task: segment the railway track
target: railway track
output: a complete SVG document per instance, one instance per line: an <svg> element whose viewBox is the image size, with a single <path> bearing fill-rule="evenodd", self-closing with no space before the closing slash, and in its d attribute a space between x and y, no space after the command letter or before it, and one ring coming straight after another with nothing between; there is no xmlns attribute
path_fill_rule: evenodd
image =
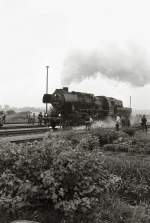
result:
<svg viewBox="0 0 150 223"><path fill-rule="evenodd" d="M19 138L18 137L16 138L12 138L12 136L9 140L8 138L7 141L9 141L9 142L18 144L22 143L33 142L38 141L42 141L44 137L44 135L40 135L42 136L36 136L21 138L23 137Z"/></svg>
<svg viewBox="0 0 150 223"><path fill-rule="evenodd" d="M0 141L7 142L17 143L21 143L37 141L43 140L44 137L46 132L48 132L50 130L49 127L43 126L42 127L38 126L21 125L17 126L14 125L10 126L5 125L7 126L0 128Z"/></svg>
<svg viewBox="0 0 150 223"><path fill-rule="evenodd" d="M9 129L0 129L0 137L4 137L18 135L22 135L29 134L27 135L31 134L35 134L47 132L49 129L48 127L39 127L37 128L25 128Z"/></svg>
<svg viewBox="0 0 150 223"><path fill-rule="evenodd" d="M21 124L6 124L0 127L0 130L15 129L28 128L28 129L33 128L43 128L47 126L41 125L43 126L36 125L38 124L35 125L23 123Z"/></svg>
<svg viewBox="0 0 150 223"><path fill-rule="evenodd" d="M44 137L46 132L47 132L51 129L49 127L43 126L39 126L35 125L35 126L24 124L20 124L22 125L6 125L0 128L0 142L1 140L3 141L15 143L21 143L37 141L43 140ZM142 128L140 124L138 124L132 127L136 129L137 130L141 130ZM148 123L147 127L150 128L150 124Z"/></svg>

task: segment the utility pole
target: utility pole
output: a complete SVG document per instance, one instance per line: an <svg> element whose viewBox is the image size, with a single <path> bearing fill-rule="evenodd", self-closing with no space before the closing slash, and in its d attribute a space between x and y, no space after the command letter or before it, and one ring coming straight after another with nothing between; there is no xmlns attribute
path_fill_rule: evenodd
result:
<svg viewBox="0 0 150 223"><path fill-rule="evenodd" d="M49 66L46 66L47 71L46 78L46 94L48 94L48 72ZM46 113L47 115L48 108L48 104L46 102Z"/></svg>
<svg viewBox="0 0 150 223"><path fill-rule="evenodd" d="M131 95L130 98L130 109L132 105L131 104Z"/></svg>

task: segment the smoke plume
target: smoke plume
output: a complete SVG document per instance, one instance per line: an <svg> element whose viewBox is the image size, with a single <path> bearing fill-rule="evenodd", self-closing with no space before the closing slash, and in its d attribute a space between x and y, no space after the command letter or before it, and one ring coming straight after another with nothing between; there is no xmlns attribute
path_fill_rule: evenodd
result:
<svg viewBox="0 0 150 223"><path fill-rule="evenodd" d="M122 47L111 45L102 48L98 50L88 51L72 51L65 60L63 69L62 74L62 83L67 85L73 82L79 82L87 78L93 78L99 75L102 75L108 78L119 81L129 83L134 86L143 86L146 84L150 83L150 64L148 60L149 56L145 49L134 44L130 44L130 45Z"/></svg>

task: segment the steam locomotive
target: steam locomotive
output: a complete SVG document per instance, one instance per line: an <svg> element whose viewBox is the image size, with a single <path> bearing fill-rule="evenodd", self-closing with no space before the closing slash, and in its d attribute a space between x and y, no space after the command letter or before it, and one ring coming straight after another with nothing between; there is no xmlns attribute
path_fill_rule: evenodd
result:
<svg viewBox="0 0 150 223"><path fill-rule="evenodd" d="M73 92L69 92L68 88L66 87L65 87L61 89L56 89L53 94L44 94L43 97L43 103L50 103L53 107L51 113L47 118L49 121L55 123L59 121L60 117L63 122L67 122L71 125L76 125L83 124L87 119L90 115L94 120L102 120L108 117L110 117L115 118L117 114L121 116L122 117L129 118L131 113L131 108L125 107L123 107L123 102L114 98L110 97L102 96L94 96L94 94L85 93L72 91Z"/></svg>

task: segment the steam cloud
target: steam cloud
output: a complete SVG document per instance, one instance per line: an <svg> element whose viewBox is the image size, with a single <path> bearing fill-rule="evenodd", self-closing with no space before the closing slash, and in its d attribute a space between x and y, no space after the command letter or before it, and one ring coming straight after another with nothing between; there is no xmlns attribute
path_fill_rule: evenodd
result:
<svg viewBox="0 0 150 223"><path fill-rule="evenodd" d="M148 62L149 56L144 48L137 46L139 45L131 44L125 47L111 46L105 47L102 49L84 52L82 51L74 51L70 53L64 62L64 67L62 73L62 83L67 85L73 82L79 82L87 78L94 77L98 75L103 75L108 78L119 81L129 83L134 86L143 86L146 84L150 83L150 63Z"/></svg>

